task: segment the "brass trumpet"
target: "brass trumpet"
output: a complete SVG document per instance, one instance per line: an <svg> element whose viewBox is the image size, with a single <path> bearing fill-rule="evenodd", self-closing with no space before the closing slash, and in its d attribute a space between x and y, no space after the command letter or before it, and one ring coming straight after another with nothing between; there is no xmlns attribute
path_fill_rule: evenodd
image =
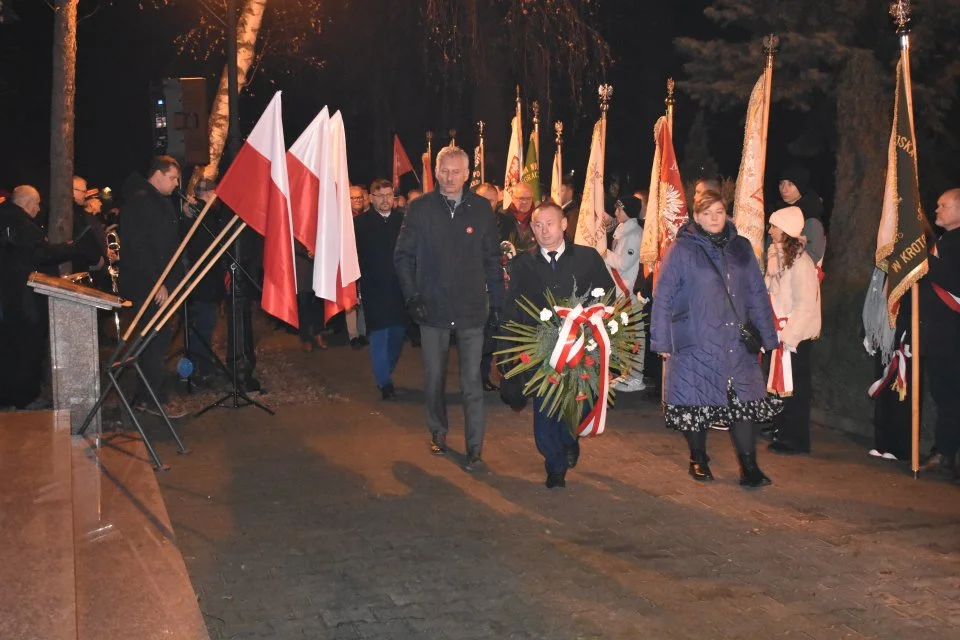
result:
<svg viewBox="0 0 960 640"><path fill-rule="evenodd" d="M119 269L118 265L120 258L120 238L118 233L115 228L107 232L105 238L106 239L108 263L107 271L110 278L113 293L118 293L118 281Z"/></svg>

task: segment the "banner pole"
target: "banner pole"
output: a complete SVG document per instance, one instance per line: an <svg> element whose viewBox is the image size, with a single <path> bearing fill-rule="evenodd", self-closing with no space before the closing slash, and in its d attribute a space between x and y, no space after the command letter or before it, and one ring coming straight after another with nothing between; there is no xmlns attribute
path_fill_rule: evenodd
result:
<svg viewBox="0 0 960 640"><path fill-rule="evenodd" d="M485 183L485 159L484 136L484 130L485 124L482 120L477 122L479 133L480 165L480 180L481 184Z"/></svg>
<svg viewBox="0 0 960 640"><path fill-rule="evenodd" d="M674 112L675 100L674 94L675 86L675 82L671 76L666 80L667 95L665 99L667 123L671 136L673 135Z"/></svg>
<svg viewBox="0 0 960 640"><path fill-rule="evenodd" d="M764 53L766 58L764 72L764 107L762 139L763 143L762 148L761 167L765 170L766 162L769 125L769 119L771 106L772 82L775 56L779 49L779 37L771 33L764 37L763 41Z"/></svg>

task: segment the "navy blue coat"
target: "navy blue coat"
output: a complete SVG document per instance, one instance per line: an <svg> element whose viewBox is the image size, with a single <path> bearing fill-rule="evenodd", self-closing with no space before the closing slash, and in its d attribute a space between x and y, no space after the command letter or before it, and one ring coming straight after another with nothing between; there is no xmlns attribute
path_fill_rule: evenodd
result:
<svg viewBox="0 0 960 640"><path fill-rule="evenodd" d="M766 386L757 356L748 353L740 338L737 317L732 310L719 275L708 260L714 263L726 279L740 318L751 321L760 333L764 347L770 350L778 345L771 306L765 285L749 241L737 235L735 227L728 221L726 231L730 238L723 248L715 246L690 223L679 230L676 240L665 253L654 296L651 323L651 350L672 356L666 360L664 382L665 402L672 405L717 406L727 405L727 381L731 378L737 397L744 402L758 400L766 396Z"/></svg>

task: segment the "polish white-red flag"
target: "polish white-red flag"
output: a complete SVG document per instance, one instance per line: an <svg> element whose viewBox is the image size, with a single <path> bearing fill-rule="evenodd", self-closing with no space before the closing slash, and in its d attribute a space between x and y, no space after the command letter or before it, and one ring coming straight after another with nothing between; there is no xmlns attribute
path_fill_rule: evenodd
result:
<svg viewBox="0 0 960 640"><path fill-rule="evenodd" d="M316 251L317 231L319 212L322 143L329 123L329 110L325 106L294 143L287 153L287 163L288 167L294 237L312 253Z"/></svg>
<svg viewBox="0 0 960 640"><path fill-rule="evenodd" d="M414 168L397 135L395 133L393 148L393 170L392 183L394 191L399 190L400 180L400 176L410 172L414 172Z"/></svg>
<svg viewBox="0 0 960 640"><path fill-rule="evenodd" d="M277 91L216 189L217 196L247 224L264 237L264 279L261 305L266 312L298 328L295 271L289 185L281 113L281 92Z"/></svg>
<svg viewBox="0 0 960 640"><path fill-rule="evenodd" d="M350 182L348 173L345 134L342 116L338 110L329 120L322 140L320 156L318 215L315 248L313 280L313 290L316 296L325 300L325 318L328 319L340 312L355 307L358 301L356 283L360 276L352 214L349 197Z"/></svg>

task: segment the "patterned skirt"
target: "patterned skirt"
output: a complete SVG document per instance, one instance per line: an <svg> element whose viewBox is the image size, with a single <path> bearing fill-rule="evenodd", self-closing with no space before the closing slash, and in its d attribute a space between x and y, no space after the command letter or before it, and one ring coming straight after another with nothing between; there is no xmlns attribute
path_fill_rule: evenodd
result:
<svg viewBox="0 0 960 640"><path fill-rule="evenodd" d="M770 421L783 410L783 402L779 397L769 396L745 403L739 400L734 391L732 379L728 383L728 403L724 406L674 405L666 403L664 411L666 427L680 431L702 431L713 425L729 426L741 422L765 423Z"/></svg>

